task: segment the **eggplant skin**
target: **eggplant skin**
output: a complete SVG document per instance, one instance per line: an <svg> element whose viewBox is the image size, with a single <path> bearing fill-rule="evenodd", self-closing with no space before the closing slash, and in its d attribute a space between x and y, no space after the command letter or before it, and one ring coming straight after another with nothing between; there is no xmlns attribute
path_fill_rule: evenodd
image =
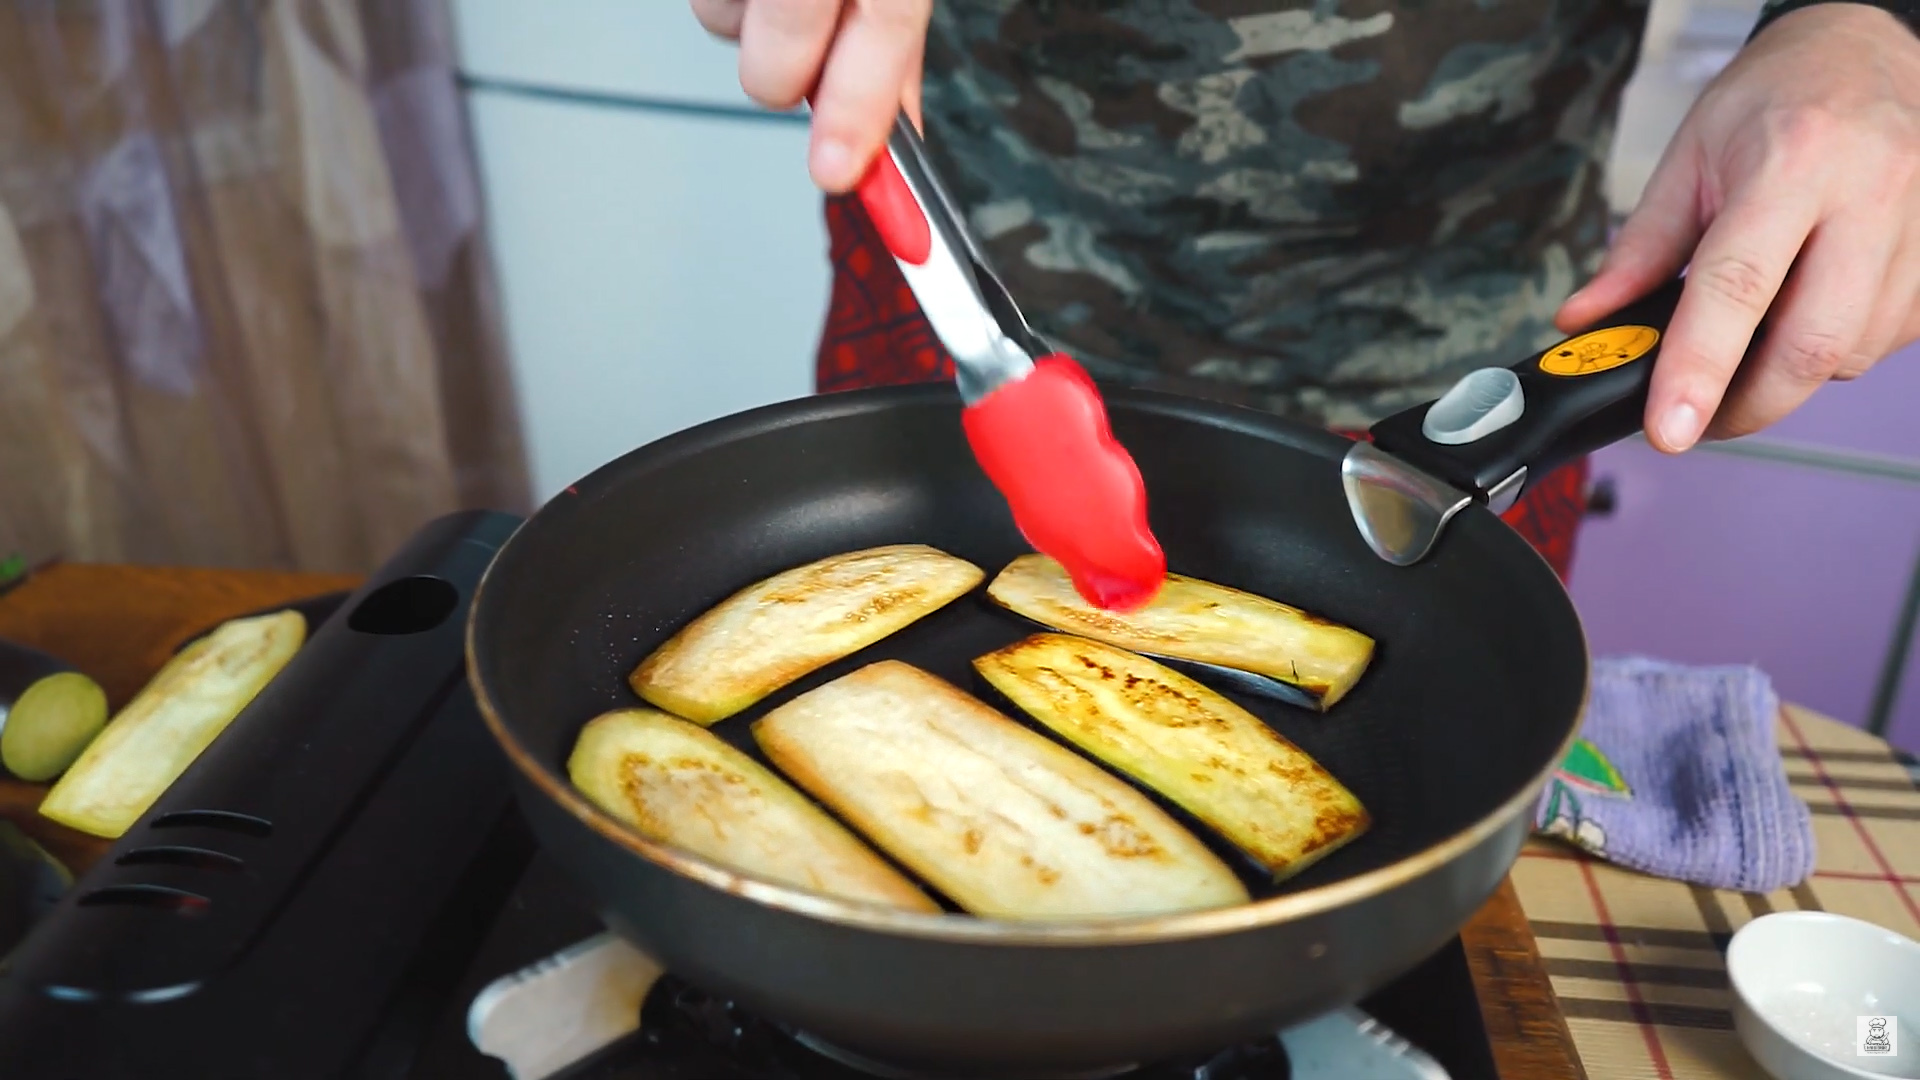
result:
<svg viewBox="0 0 1920 1080"><path fill-rule="evenodd" d="M1128 613L1098 609L1080 597L1062 566L1046 555L1030 554L1016 558L996 576L986 592L989 598L1006 609L1047 627L1141 652L1250 671L1294 685L1317 699L1323 712L1341 700L1361 678L1372 659L1376 642L1369 636L1278 601L1203 580L1170 573L1154 599L1140 609Z"/></svg>
<svg viewBox="0 0 1920 1080"><path fill-rule="evenodd" d="M908 664L889 660L868 665L781 705L754 723L753 735L776 767L901 863L973 915L1015 921L1053 921L1154 914L1228 906L1248 901L1246 889L1230 868L1202 842L1144 795L1094 764L945 682Z"/></svg>
<svg viewBox="0 0 1920 1080"><path fill-rule="evenodd" d="M76 670L72 665L41 651L4 639L0 639L0 728L4 727L4 719L8 708L32 686L48 676Z"/></svg>
<svg viewBox="0 0 1920 1080"><path fill-rule="evenodd" d="M306 639L307 623L300 611L288 611L231 620L173 657L107 725L49 791L38 810L43 816L91 835L115 839L126 832L295 655Z"/></svg>
<svg viewBox="0 0 1920 1080"><path fill-rule="evenodd" d="M1166 797L1214 829L1265 867L1279 881L1292 876L1362 835L1372 823L1359 800L1317 762L1254 715L1209 688L1146 657L1104 643L1062 634L1039 633L977 659L973 664L982 677L1033 718L1083 750Z"/></svg>
<svg viewBox="0 0 1920 1080"><path fill-rule="evenodd" d="M941 910L929 897L850 832L774 773L704 728L656 709L612 710L585 725L566 766L573 784L594 804L648 839L685 851L750 876L842 899L930 913Z"/></svg>
<svg viewBox="0 0 1920 1080"><path fill-rule="evenodd" d="M986 576L978 566L929 546L903 543L840 554L782 572L738 592L681 629L640 663L628 678L632 689L644 700L678 717L710 725L749 707L766 696L825 665L870 646L973 590Z"/></svg>
<svg viewBox="0 0 1920 1080"><path fill-rule="evenodd" d="M67 671L46 676L28 688L5 713L6 724L0 726L0 768L22 780L38 783L52 780L72 764L103 728L108 718L108 702L103 688L81 672Z"/></svg>

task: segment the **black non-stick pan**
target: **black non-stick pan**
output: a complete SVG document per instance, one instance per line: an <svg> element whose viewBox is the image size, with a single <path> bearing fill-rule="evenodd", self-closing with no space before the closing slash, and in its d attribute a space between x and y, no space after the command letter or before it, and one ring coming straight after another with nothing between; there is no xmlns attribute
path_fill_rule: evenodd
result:
<svg viewBox="0 0 1920 1080"><path fill-rule="evenodd" d="M1374 429L1380 450L1244 409L1134 390L1106 391L1113 431L1140 465L1169 568L1296 604L1373 636L1378 654L1357 687L1325 715L1222 688L1318 759L1372 811L1372 830L1279 888L1241 862L1254 902L1238 908L1092 924L1038 925L876 910L753 879L638 837L571 789L563 765L582 724L606 709L640 704L624 680L639 660L690 619L753 581L824 556L892 542L924 542L973 561L990 575L1029 549L969 451L950 384L866 390L795 400L716 421L643 447L592 474L539 511L503 548L477 593L469 628L469 669L483 713L514 764L521 802L543 844L595 898L611 925L675 973L849 1055L937 1075L1097 1075L1231 1044L1355 1001L1414 966L1451 938L1500 883L1529 831L1539 792L1576 733L1587 691L1588 655L1576 612L1550 567L1488 508L1556 460L1633 432L1677 285L1622 314L1615 325L1538 354L1445 407L1413 410ZM748 726L772 706L877 659L899 658L996 702L969 662L1032 629L975 594L727 719L714 730L758 757Z"/></svg>

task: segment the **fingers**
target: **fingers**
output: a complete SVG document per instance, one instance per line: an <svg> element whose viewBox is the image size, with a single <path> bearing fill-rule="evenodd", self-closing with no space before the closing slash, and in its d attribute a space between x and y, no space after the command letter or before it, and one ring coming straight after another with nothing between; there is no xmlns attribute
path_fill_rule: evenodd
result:
<svg viewBox="0 0 1920 1080"><path fill-rule="evenodd" d="M1610 247L1602 267L1593 280L1566 300L1555 319L1562 333L1576 333L1643 296L1678 273L1692 253L1704 226L1700 203L1701 174L1697 141L1676 139L1648 181L1639 202Z"/></svg>
<svg viewBox="0 0 1920 1080"><path fill-rule="evenodd" d="M920 47L912 53L912 62L905 84L901 101L901 108L905 111L916 130L924 134L924 125L922 119L922 88L924 73L924 36Z"/></svg>
<svg viewBox="0 0 1920 1080"><path fill-rule="evenodd" d="M931 0L853 0L827 58L825 70L811 99L813 137L809 165L815 182L830 193L854 187L884 143L901 108L911 100L912 114L917 122L919 77Z"/></svg>
<svg viewBox="0 0 1920 1080"><path fill-rule="evenodd" d="M1920 340L1920 290L1908 303L1906 320L1901 331L1897 333L1888 352L1904 348Z"/></svg>
<svg viewBox="0 0 1920 1080"><path fill-rule="evenodd" d="M1807 186L1781 182L1778 177L1757 176L1733 192L1726 206L1707 229L1690 264L1682 295L1651 378L1645 419L1651 443L1670 453L1682 452L1696 443L1718 408L1760 322L1772 304L1820 214L1820 197ZM1809 323L1795 340L1795 348L1809 348L1809 334L1837 332L1824 324Z"/></svg>
<svg viewBox="0 0 1920 1080"><path fill-rule="evenodd" d="M783 110L794 108L813 88L840 20L841 0L755 0L745 5L739 30L740 50L739 70L742 89L758 103L770 109Z"/></svg>
<svg viewBox="0 0 1920 1080"><path fill-rule="evenodd" d="M1866 215L1852 214L1834 218L1816 228L1797 260L1789 283L1775 303L1765 339L1740 370L1708 430L1717 438L1732 438L1759 430L1785 417L1836 374L1846 369L1864 370L1880 357L1863 355L1874 346L1867 342L1894 254L1898 233Z"/></svg>
<svg viewBox="0 0 1920 1080"><path fill-rule="evenodd" d="M931 0L749 0L739 18L741 85L751 98L769 108L787 110L807 98L812 113L809 169L816 184L832 194L852 189L885 142L896 117L904 106L918 123L920 70ZM694 0L704 26L727 25L724 7L739 0Z"/></svg>
<svg viewBox="0 0 1920 1080"><path fill-rule="evenodd" d="M1904 347L1920 337L1920 242L1910 229L1901 244L1897 247L1881 289L1878 304L1854 356L1841 364L1832 378L1843 381L1856 378L1890 353Z"/></svg>
<svg viewBox="0 0 1920 1080"><path fill-rule="evenodd" d="M709 33L722 38L733 40L739 37L746 4L746 0L691 0L692 9L696 18Z"/></svg>

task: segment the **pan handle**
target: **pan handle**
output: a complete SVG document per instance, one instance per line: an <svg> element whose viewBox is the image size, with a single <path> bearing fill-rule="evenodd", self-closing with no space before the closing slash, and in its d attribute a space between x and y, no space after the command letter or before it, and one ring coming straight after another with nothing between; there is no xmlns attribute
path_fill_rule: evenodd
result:
<svg viewBox="0 0 1920 1080"><path fill-rule="evenodd" d="M1652 373L1685 281L1678 277L1592 329L1565 340L1509 368L1486 368L1468 374L1441 398L1388 417L1370 430L1373 443L1380 449L1504 511L1529 483L1571 460L1640 432Z"/></svg>

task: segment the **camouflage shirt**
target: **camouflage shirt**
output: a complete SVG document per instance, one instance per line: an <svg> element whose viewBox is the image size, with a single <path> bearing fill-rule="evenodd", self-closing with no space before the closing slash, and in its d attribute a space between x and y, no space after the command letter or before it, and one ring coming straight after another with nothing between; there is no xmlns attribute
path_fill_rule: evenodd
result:
<svg viewBox="0 0 1920 1080"><path fill-rule="evenodd" d="M931 152L1030 321L1098 376L1239 402L1334 427L1358 427L1437 394L1474 367L1512 363L1554 340L1553 311L1599 265L1609 224L1601 180L1621 90L1634 65L1647 10L1645 0L937 0L928 44L924 118Z"/></svg>

